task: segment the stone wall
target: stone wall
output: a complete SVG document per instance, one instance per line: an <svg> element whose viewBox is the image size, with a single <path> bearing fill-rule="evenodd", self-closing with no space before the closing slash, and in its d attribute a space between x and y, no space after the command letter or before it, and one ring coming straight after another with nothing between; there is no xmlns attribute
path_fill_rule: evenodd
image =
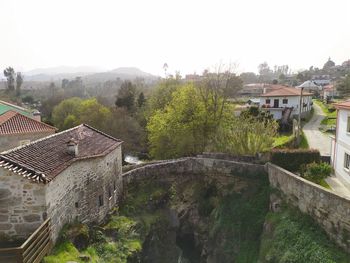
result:
<svg viewBox="0 0 350 263"><path fill-rule="evenodd" d="M45 190L45 186L42 184L35 183L29 180L2 168L0 168L0 234L5 234L19 239L27 237L37 229L46 218Z"/></svg>
<svg viewBox="0 0 350 263"><path fill-rule="evenodd" d="M307 214L314 218L332 239L340 246L349 252L350 252L350 199L339 195L311 182L304 179L280 167L269 163L267 166L269 177L270 185L280 190L283 194L286 201L290 204L299 208L302 212Z"/></svg>
<svg viewBox="0 0 350 263"><path fill-rule="evenodd" d="M182 175L184 177L195 175L212 175L213 177L219 174L223 174L229 176L233 175L254 176L266 173L264 165L255 164L207 158L193 157L187 157L189 158L184 158L160 162L161 163L150 164L130 171L123 174L123 179L124 187L134 180L142 180L148 178L153 178L156 180L168 180L175 179L171 176L176 175L176 180L180 180Z"/></svg>
<svg viewBox="0 0 350 263"><path fill-rule="evenodd" d="M30 140L31 142L38 139L43 138L50 135L55 133L53 130L52 132L48 132L30 133L20 134L6 135L2 135L0 138L0 152L1 152L20 146L20 141L26 140Z"/></svg>
<svg viewBox="0 0 350 263"><path fill-rule="evenodd" d="M35 183L3 168L0 168L0 233L6 234L13 237L26 238L37 229L46 218L50 217L52 226L52 238L55 242L59 233L64 224L72 222L76 220L86 223L100 223L117 203L122 192L122 186L121 167L122 161L121 148L120 146L106 156L77 161L67 168L48 184Z"/></svg>
<svg viewBox="0 0 350 263"><path fill-rule="evenodd" d="M117 202L122 191L121 168L122 161L121 148L120 146L106 156L92 159L88 159L75 162L46 186L46 198L47 212L52 221L52 237L54 242L58 236L59 232L63 225L76 220L85 223L89 223L93 222L100 223L112 209ZM103 205L100 204L100 195L102 198Z"/></svg>

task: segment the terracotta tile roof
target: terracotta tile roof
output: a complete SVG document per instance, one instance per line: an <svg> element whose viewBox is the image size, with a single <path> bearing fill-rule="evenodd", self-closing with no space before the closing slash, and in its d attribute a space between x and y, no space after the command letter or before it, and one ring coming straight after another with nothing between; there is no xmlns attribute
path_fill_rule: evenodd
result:
<svg viewBox="0 0 350 263"><path fill-rule="evenodd" d="M263 97L273 97L296 96L300 96L301 90L301 89L289 87L282 87L277 89L276 89L269 92L261 95ZM303 91L303 96L311 96L312 94L308 92Z"/></svg>
<svg viewBox="0 0 350 263"><path fill-rule="evenodd" d="M0 154L0 166L20 174L25 177L34 181L46 183L50 181L73 163L79 160L103 156L109 153L120 145L122 141L112 137L85 124L83 124L71 129L58 133L49 136L38 140L24 146L18 147ZM78 143L78 156L71 155L67 151L67 143L72 139Z"/></svg>
<svg viewBox="0 0 350 263"><path fill-rule="evenodd" d="M15 111L10 110L0 115L0 135L21 134L27 133L48 132L55 132L57 129L54 127L39 121L35 120Z"/></svg>
<svg viewBox="0 0 350 263"><path fill-rule="evenodd" d="M339 103L334 104L335 108L340 109L350 109L350 100L346 101Z"/></svg>

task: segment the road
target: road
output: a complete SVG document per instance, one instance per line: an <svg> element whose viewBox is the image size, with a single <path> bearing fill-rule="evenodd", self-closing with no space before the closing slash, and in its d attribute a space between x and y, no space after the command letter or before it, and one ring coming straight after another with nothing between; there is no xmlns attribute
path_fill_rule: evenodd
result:
<svg viewBox="0 0 350 263"><path fill-rule="evenodd" d="M310 148L317 149L320 151L321 155L328 155L329 157L331 150L331 138L327 135L323 133L319 130L320 124L323 119L325 115L322 110L321 107L314 103L313 105L314 109L314 113L312 117L309 122L304 125L303 130L309 144Z"/></svg>

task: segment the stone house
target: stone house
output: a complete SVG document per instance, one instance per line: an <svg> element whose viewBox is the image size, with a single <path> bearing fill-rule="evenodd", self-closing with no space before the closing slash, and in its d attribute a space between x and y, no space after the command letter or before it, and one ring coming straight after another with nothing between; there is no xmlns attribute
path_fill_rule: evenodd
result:
<svg viewBox="0 0 350 263"><path fill-rule="evenodd" d="M42 138L55 133L57 129L49 125L24 115L16 111L10 110L0 115L0 152L29 143L32 141Z"/></svg>
<svg viewBox="0 0 350 263"><path fill-rule="evenodd" d="M268 111L272 114L274 119L278 120L295 116L299 116L299 108L301 92L301 89L294 88L290 87L281 87L281 88L273 90L269 92L265 93L260 96L260 109ZM304 117L308 115L311 111L312 107L312 94L308 92L303 92L302 97L302 101L301 116Z"/></svg>
<svg viewBox="0 0 350 263"><path fill-rule="evenodd" d="M121 141L99 131L87 125L83 124L74 128L58 133L49 136L0 154L0 233L13 237L24 238L28 236L47 218L51 218L52 226L52 238L54 242L57 238L60 230L64 224L78 220L84 223L101 222L116 203L122 187L121 170L122 164Z"/></svg>
<svg viewBox="0 0 350 263"><path fill-rule="evenodd" d="M334 169L334 172L338 179L339 179L346 185L350 188L350 101L346 101L341 103L335 104L335 106L337 109L337 117L336 134L334 138L332 138L331 155L331 162Z"/></svg>

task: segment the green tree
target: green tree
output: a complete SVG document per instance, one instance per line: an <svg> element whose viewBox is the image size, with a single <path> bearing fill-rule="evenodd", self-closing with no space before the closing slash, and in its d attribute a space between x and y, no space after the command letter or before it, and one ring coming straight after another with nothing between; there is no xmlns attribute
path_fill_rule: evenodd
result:
<svg viewBox="0 0 350 263"><path fill-rule="evenodd" d="M118 90L117 98L115 103L117 107L127 108L128 112L134 112L135 110L136 89L136 86L130 81L124 81L121 85L119 92Z"/></svg>
<svg viewBox="0 0 350 263"><path fill-rule="evenodd" d="M145 97L143 92L141 92L138 97L137 102L138 107L140 108L144 106L146 101Z"/></svg>
<svg viewBox="0 0 350 263"><path fill-rule="evenodd" d="M261 121L255 118L251 117L235 117L223 127L219 130L216 143L217 150L221 151L235 154L240 155L257 155L255 154L271 150L274 141L273 137L277 134L278 124L273 120L269 120Z"/></svg>
<svg viewBox="0 0 350 263"><path fill-rule="evenodd" d="M195 154L204 150L205 141L203 141L203 136L202 134L205 123L205 108L203 103L201 102L199 93L191 83L173 92L171 102L162 110L157 110L150 118L147 126L148 134L148 138L150 145L150 152L152 156L159 159L166 158L170 158Z"/></svg>
<svg viewBox="0 0 350 263"><path fill-rule="evenodd" d="M9 67L5 69L3 73L7 80L7 87L8 91L13 92L15 89L15 74L16 76L14 69L11 67Z"/></svg>
<svg viewBox="0 0 350 263"><path fill-rule="evenodd" d="M21 72L17 72L16 77L16 96L19 97L21 93L21 87L23 83L23 77Z"/></svg>
<svg viewBox="0 0 350 263"><path fill-rule="evenodd" d="M69 99L64 100L57 105L53 110L52 115L52 121L55 126L56 127L60 130L64 130L72 127L79 124L78 117L78 110L80 105L82 101L82 99L74 97Z"/></svg>

